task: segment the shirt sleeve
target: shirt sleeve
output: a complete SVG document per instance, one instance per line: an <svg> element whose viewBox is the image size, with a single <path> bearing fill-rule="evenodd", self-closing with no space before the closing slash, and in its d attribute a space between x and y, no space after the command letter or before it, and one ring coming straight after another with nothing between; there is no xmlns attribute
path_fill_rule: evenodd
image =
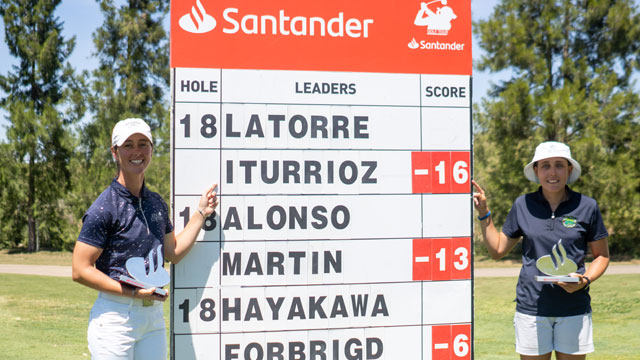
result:
<svg viewBox="0 0 640 360"><path fill-rule="evenodd" d="M522 229L520 227L518 223L518 216L517 200L512 206L507 216L504 224L502 230L502 232L510 238L514 239L519 238L523 235Z"/></svg>
<svg viewBox="0 0 640 360"><path fill-rule="evenodd" d="M96 211L93 205L85 214L82 219L83 223L82 228L78 237L78 241L103 249L106 247L109 235L109 220L110 216L108 211Z"/></svg>
<svg viewBox="0 0 640 360"><path fill-rule="evenodd" d="M596 204L593 213L591 217L590 227L587 236L587 240L590 242L599 240L609 236L608 232L605 226L601 213L596 202Z"/></svg>
<svg viewBox="0 0 640 360"><path fill-rule="evenodd" d="M165 218L165 234L168 234L174 231L174 227L169 216L169 212L167 204L166 204L163 199L162 202L165 212L164 210Z"/></svg>

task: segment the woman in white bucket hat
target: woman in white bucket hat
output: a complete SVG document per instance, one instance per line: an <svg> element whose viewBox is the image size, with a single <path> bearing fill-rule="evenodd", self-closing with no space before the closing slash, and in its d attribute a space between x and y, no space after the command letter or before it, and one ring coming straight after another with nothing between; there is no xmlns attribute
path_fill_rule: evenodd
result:
<svg viewBox="0 0 640 360"><path fill-rule="evenodd" d="M482 229L484 242L492 258L501 259L522 239L522 266L516 289L516 312L514 318L516 341L516 350L524 360L549 360L554 351L558 360L577 360L586 358L586 354L594 351L589 286L604 273L609 263L608 234L595 200L570 189L567 185L576 181L581 173L580 164L572 158L570 148L562 143L551 141L538 144L533 159L524 168L524 177L540 185L537 191L517 198L507 216L501 232L496 231L484 190L474 181L474 203ZM594 259L589 268L585 268L584 260L590 248Z"/></svg>
<svg viewBox="0 0 640 360"><path fill-rule="evenodd" d="M218 204L214 185L202 193L193 215L182 231L175 235L167 205L158 194L149 190L145 184L145 172L150 164L153 151L153 140L150 127L141 119L132 118L119 121L113 128L111 148L112 155L117 165L117 173L110 185L94 202L82 218L83 225L74 249L72 261L72 279L100 292L92 308L87 335L92 360L167 359L166 331L162 304L169 294L161 288L169 283L169 274L164 268L164 257L175 264L183 258L192 247L207 217L212 216Z"/></svg>

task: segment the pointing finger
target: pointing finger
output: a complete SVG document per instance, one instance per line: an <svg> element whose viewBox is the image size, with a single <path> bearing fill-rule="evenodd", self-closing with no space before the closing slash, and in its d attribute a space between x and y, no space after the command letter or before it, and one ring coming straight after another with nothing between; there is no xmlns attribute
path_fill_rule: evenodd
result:
<svg viewBox="0 0 640 360"><path fill-rule="evenodd" d="M484 192L483 190L478 183L474 180L472 180L472 183L476 189L480 194L483 194Z"/></svg>
<svg viewBox="0 0 640 360"><path fill-rule="evenodd" d="M207 196L209 196L213 194L214 196L215 194L214 190L218 185L216 184L212 184L212 185L206 192Z"/></svg>

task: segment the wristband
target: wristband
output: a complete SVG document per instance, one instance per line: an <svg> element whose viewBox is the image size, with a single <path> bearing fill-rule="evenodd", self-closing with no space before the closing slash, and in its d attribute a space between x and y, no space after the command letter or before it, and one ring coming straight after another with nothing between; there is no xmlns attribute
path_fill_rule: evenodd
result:
<svg viewBox="0 0 640 360"><path fill-rule="evenodd" d="M198 208L197 211L198 209L198 211L206 221L206 217L202 211Z"/></svg>
<svg viewBox="0 0 640 360"><path fill-rule="evenodd" d="M490 215L491 217L491 211L488 211L487 214L486 214L483 216L482 217L478 216L478 220L482 221L483 220L487 219Z"/></svg>
<svg viewBox="0 0 640 360"><path fill-rule="evenodd" d="M585 278L587 282L587 285L582 288L585 289L589 287L591 283L591 281L589 277L587 276L582 275L584 276L582 276L584 280Z"/></svg>

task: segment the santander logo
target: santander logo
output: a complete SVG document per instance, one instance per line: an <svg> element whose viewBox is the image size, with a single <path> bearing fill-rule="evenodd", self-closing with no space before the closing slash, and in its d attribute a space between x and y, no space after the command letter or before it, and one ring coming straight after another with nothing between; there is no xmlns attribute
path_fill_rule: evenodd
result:
<svg viewBox="0 0 640 360"><path fill-rule="evenodd" d="M288 13L284 8L271 13L261 14L245 12L238 8L230 7L222 11L221 29L223 34L268 35L321 37L356 38L368 38L374 22L372 18L351 18L339 11L328 18L317 16L303 16ZM191 7L191 12L183 15L179 20L179 27L190 33L206 33L212 31L216 26L215 18L207 13L200 0L196 0L196 5Z"/></svg>
<svg viewBox="0 0 640 360"><path fill-rule="evenodd" d="M196 7L192 6L191 13L184 14L179 20L179 26L184 30L188 32L195 33L205 33L210 31L214 29L216 25L216 21L211 15L207 14L200 0L196 0Z"/></svg>

